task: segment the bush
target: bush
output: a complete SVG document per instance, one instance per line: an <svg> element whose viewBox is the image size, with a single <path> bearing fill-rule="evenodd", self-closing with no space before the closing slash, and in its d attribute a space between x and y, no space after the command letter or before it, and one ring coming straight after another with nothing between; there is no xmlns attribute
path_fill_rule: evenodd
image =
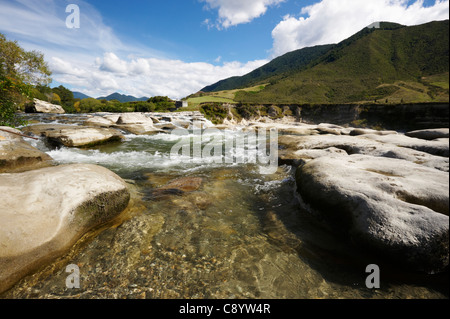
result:
<svg viewBox="0 0 450 319"><path fill-rule="evenodd" d="M205 117L209 120L214 124L221 124L225 118L227 118L229 112L228 107L223 106L222 103L208 103L200 106L200 112L205 115Z"/></svg>
<svg viewBox="0 0 450 319"><path fill-rule="evenodd" d="M17 101L21 100L21 95L26 95L28 87L9 78L0 78L0 126L9 126L14 127L26 124L24 120L16 115L17 107Z"/></svg>
<svg viewBox="0 0 450 319"><path fill-rule="evenodd" d="M249 104L239 104L236 106L236 110L239 115L243 118L247 119L251 119L259 116L258 108Z"/></svg>

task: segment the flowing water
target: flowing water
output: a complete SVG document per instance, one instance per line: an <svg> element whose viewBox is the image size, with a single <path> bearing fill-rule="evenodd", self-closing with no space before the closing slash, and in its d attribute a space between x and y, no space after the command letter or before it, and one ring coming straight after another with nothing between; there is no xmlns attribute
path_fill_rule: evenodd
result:
<svg viewBox="0 0 450 319"><path fill-rule="evenodd" d="M133 194L132 204L119 220L85 236L68 254L21 281L3 296L8 298L303 298L448 298L448 275L434 275L416 274L404 269L399 269L322 230L308 213L299 209L293 167L280 165L274 174L262 175L256 163L208 163L198 158L170 157L170 150L181 138L162 133L149 136L126 134L123 142L103 145L87 149L67 148L51 149L41 140L31 143L50 155L58 164L81 163L97 164L109 168L127 181ZM186 192L166 192L157 190L171 181L181 177L201 178L201 188ZM27 115L28 119L39 122L81 124L84 115L70 116ZM377 263L381 270L381 289L366 288L366 265ZM65 266L69 264L77 264L80 269L80 289L67 289ZM230 139L237 137L238 129L219 133ZM236 148L234 155L238 157L245 153L245 149Z"/></svg>

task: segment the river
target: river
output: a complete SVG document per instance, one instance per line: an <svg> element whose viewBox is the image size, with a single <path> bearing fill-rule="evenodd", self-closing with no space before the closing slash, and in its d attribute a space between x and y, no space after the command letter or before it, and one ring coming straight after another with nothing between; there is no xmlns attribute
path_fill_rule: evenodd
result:
<svg viewBox="0 0 450 319"><path fill-rule="evenodd" d="M349 299L374 298L404 299L409 298L448 298L448 274L440 275L419 274L394 267L388 263L323 230L308 213L299 209L294 173L295 169L286 165L278 167L273 174L262 174L256 163L210 163L197 158L170 157L170 150L181 139L167 133L143 136L124 133L125 141L85 149L48 147L42 139L30 143L49 154L58 164L85 163L101 165L115 172L127 182L133 195L132 204L119 219L86 235L72 250L52 264L25 278L1 297L8 298L250 298L278 299L343 298ZM158 192L157 189L180 177L200 178L202 182L199 190L183 193ZM33 123L81 124L87 115L25 115ZM366 288L366 265L379 264L381 271L381 289ZM76 263L80 270L80 289L67 289L65 266ZM241 133L240 128L219 132L224 136L232 139ZM236 157L246 150L235 148Z"/></svg>

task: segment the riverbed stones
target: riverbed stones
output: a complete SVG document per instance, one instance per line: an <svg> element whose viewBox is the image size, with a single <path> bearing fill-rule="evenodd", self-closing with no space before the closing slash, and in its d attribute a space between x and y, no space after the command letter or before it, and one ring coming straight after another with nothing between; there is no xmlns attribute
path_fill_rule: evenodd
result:
<svg viewBox="0 0 450 319"><path fill-rule="evenodd" d="M298 169L296 176L298 190L304 202L324 220L329 228L336 232L350 236L355 242L388 256L400 263L405 263L419 270L432 272L445 269L448 265L448 245L449 223L448 211L449 203L449 177L448 173L399 159L385 158L362 155L353 155L349 156L324 156L311 161Z"/></svg>
<svg viewBox="0 0 450 319"><path fill-rule="evenodd" d="M8 127L0 127L0 173L17 172L50 166L52 161L50 156L34 147L25 141L21 136L17 135L22 133L21 131Z"/></svg>
<svg viewBox="0 0 450 319"><path fill-rule="evenodd" d="M75 164L40 169L22 173L0 175L0 252L0 292L7 290L19 279L66 252L78 239L90 230L115 218L127 207L130 198L130 194L124 181L114 173L100 166Z"/></svg>
<svg viewBox="0 0 450 319"><path fill-rule="evenodd" d="M23 128L22 131L36 135L45 137L49 143L56 146L77 147L88 147L110 142L119 141L123 140L123 135L118 130L110 128L90 127L85 126L67 125L43 124L36 124L38 125L33 125Z"/></svg>

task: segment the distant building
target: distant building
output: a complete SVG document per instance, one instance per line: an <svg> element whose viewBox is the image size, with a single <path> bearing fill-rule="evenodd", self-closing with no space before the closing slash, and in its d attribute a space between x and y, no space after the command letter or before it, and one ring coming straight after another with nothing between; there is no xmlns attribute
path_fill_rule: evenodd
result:
<svg viewBox="0 0 450 319"><path fill-rule="evenodd" d="M188 107L188 102L186 101L177 101L176 100L175 105L177 109L179 108Z"/></svg>

